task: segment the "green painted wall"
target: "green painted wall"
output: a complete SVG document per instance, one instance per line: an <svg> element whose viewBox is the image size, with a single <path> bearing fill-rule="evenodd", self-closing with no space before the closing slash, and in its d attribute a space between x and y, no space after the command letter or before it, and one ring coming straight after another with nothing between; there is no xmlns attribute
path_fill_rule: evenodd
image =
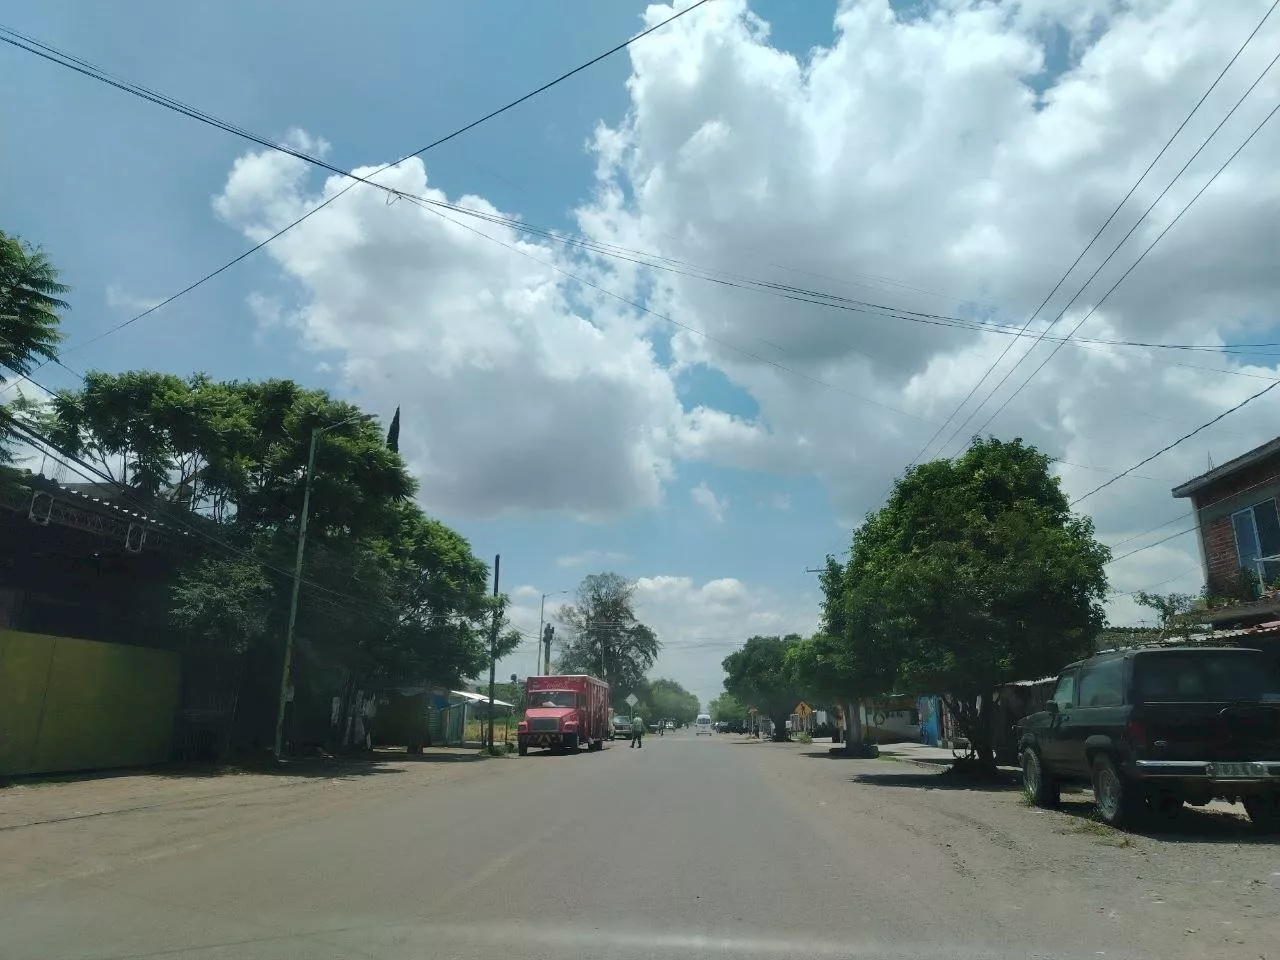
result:
<svg viewBox="0 0 1280 960"><path fill-rule="evenodd" d="M157 763L167 758L179 694L181 670L179 655L168 651L60 637L0 630L0 775L96 769Z"/></svg>

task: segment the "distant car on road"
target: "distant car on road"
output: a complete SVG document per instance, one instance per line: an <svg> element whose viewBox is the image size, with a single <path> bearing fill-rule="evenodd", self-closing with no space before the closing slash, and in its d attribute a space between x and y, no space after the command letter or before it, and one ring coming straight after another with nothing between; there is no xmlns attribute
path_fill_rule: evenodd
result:
<svg viewBox="0 0 1280 960"><path fill-rule="evenodd" d="M1016 726L1026 793L1037 806L1057 806L1061 785L1076 782L1092 783L1100 819L1113 826L1132 825L1149 813L1174 816L1185 804L1201 806L1215 798L1241 803L1259 829L1280 830L1280 673L1260 650L1236 648L1144 648L1101 654L1068 666L1060 675L1045 709L1022 719Z"/></svg>
<svg viewBox="0 0 1280 960"><path fill-rule="evenodd" d="M704 734L711 735L712 733L711 720L709 714L700 714L697 718L695 724L696 735L700 735Z"/></svg>

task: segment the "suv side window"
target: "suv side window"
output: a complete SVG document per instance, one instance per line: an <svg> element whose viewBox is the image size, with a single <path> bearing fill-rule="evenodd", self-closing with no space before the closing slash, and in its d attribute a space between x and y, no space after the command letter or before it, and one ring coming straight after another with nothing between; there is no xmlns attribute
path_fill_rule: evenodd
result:
<svg viewBox="0 0 1280 960"><path fill-rule="evenodd" d="M1061 675L1056 685L1051 699L1058 704L1059 711L1073 707L1075 703L1075 673L1073 671Z"/></svg>
<svg viewBox="0 0 1280 960"><path fill-rule="evenodd" d="M1079 699L1081 707L1120 706L1123 702L1123 672L1124 660L1114 659L1086 665L1081 669L1079 679Z"/></svg>

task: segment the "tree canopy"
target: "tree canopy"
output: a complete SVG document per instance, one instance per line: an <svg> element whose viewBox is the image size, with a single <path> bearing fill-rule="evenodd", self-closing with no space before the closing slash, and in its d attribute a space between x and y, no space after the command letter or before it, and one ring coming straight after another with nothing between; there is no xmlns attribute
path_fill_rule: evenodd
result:
<svg viewBox="0 0 1280 960"><path fill-rule="evenodd" d="M682 724L692 724L700 711L700 702L697 696L687 690L675 680L664 678L658 678L647 683L641 698L642 704L647 707L647 713L643 714L654 719L673 719Z"/></svg>
<svg viewBox="0 0 1280 960"><path fill-rule="evenodd" d="M724 692L710 702L708 712L712 720L716 722L725 722L743 720L748 716L748 705L744 703L728 692Z"/></svg>
<svg viewBox="0 0 1280 960"><path fill-rule="evenodd" d="M853 683L860 694L910 692L942 694L984 763L991 757L991 738L986 711L997 683L1043 676L1089 651L1104 622L1102 606L1107 587L1104 566L1110 553L1094 539L1091 520L1073 514L1045 455L1019 440L1007 441L976 439L962 457L919 464L898 480L885 506L870 515L854 534L850 558L826 596L823 619L839 643Z"/></svg>
<svg viewBox="0 0 1280 960"><path fill-rule="evenodd" d="M635 583L611 571L586 576L578 588L575 604L562 605L555 617L565 627L560 660L560 670L565 673L589 673L610 683L613 706L618 709L628 694L641 691L645 676L656 660L660 644L655 632L636 618L633 602Z"/></svg>
<svg viewBox="0 0 1280 960"><path fill-rule="evenodd" d="M725 689L740 701L754 707L773 721L775 739L786 739L786 723L801 698L787 655L788 649L801 639L798 634L784 636L754 636L748 639L742 648L725 658L722 665L726 673Z"/></svg>
<svg viewBox="0 0 1280 960"><path fill-rule="evenodd" d="M1198 598L1195 594L1175 593L1162 594L1143 591L1138 591L1133 595L1134 603L1155 611L1159 618L1159 623L1162 630L1167 630L1176 625L1178 617L1192 609Z"/></svg>
<svg viewBox="0 0 1280 960"><path fill-rule="evenodd" d="M59 332L60 313L69 306L61 297L70 289L60 282L59 273L45 253L0 230L0 365L15 373L28 373L35 358L54 359L61 336Z"/></svg>
<svg viewBox="0 0 1280 960"><path fill-rule="evenodd" d="M307 685L307 661L321 674L340 669L351 688L400 678L448 683L479 673L489 658L495 601L488 593L489 570L459 533L425 515L411 498L417 487L375 419L352 405L286 380L216 381L201 375L184 378L148 370L119 374L89 373L81 390L59 392L39 420L58 447L95 466L123 488L121 498L192 534L203 550L177 571L171 591L171 620L187 648L249 655L256 680L276 678L287 617L310 445L316 445L297 636L306 656L300 662L299 684ZM518 643L518 634L499 627L497 651L500 657ZM261 682L260 697L271 697L272 682Z"/></svg>
<svg viewBox="0 0 1280 960"><path fill-rule="evenodd" d="M24 243L17 238L0 231L0 386L5 385L7 373L27 374L37 360L51 360L57 356L56 348L61 339L59 331L60 315L69 306L61 297L70 289L60 282L58 271L43 252ZM7 427L8 413L0 403L0 467L11 459L7 449L10 433Z"/></svg>

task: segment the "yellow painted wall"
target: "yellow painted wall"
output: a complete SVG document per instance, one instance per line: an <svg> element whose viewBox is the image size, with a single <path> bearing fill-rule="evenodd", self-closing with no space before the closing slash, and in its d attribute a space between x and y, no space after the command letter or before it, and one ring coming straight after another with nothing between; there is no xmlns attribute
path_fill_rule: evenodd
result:
<svg viewBox="0 0 1280 960"><path fill-rule="evenodd" d="M167 758L179 693L181 670L179 655L168 651L68 638L0 630L0 775L95 769L156 763Z"/></svg>

